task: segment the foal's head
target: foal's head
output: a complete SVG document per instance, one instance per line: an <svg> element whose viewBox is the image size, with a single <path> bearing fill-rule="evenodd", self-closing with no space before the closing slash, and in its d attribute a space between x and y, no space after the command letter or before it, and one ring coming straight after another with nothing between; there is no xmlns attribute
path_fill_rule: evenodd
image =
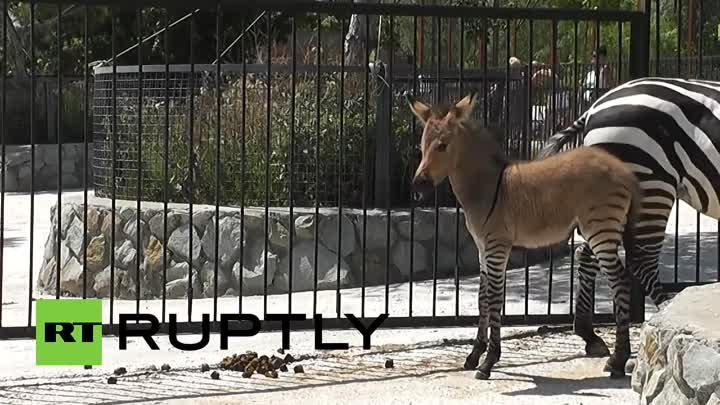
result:
<svg viewBox="0 0 720 405"><path fill-rule="evenodd" d="M405 97L412 111L424 126L421 142L421 151L422 157L413 179L413 187L417 199L425 198L434 188L461 166L469 151L473 152L472 159L486 159L500 149L497 137L493 132L479 126L472 116L478 93L474 92L453 105L447 105L429 106L406 93Z"/></svg>

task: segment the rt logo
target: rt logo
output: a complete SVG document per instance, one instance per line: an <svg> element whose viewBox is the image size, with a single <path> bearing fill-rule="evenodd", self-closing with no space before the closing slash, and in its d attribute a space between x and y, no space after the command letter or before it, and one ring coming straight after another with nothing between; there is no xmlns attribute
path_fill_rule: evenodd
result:
<svg viewBox="0 0 720 405"><path fill-rule="evenodd" d="M36 365L40 366L53 365L62 366L85 365L102 365L102 302L98 300L37 300L36 305Z"/></svg>

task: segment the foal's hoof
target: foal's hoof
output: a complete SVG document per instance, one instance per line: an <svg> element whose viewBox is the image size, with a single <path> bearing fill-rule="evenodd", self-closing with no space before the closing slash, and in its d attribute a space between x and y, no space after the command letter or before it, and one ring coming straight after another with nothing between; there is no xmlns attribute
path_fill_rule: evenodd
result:
<svg viewBox="0 0 720 405"><path fill-rule="evenodd" d="M637 363L636 360L637 359L631 359L627 361L625 365L624 370L626 374L631 374L633 373Z"/></svg>
<svg viewBox="0 0 720 405"><path fill-rule="evenodd" d="M467 356L463 367L466 370L470 370L474 369L478 366L480 358L485 352L487 349L487 343L478 343L476 342L470 354Z"/></svg>
<svg viewBox="0 0 720 405"><path fill-rule="evenodd" d="M586 344L585 351L587 357L595 358L602 357L606 357L610 355L610 352L607 346L601 338L597 340Z"/></svg>
<svg viewBox="0 0 720 405"><path fill-rule="evenodd" d="M611 356L606 363L604 367L604 371L610 373L610 378L615 379L624 378L626 374L625 373L625 364L619 364L619 363L614 356Z"/></svg>
<svg viewBox="0 0 720 405"><path fill-rule="evenodd" d="M488 380L490 376L490 374L491 373L480 370L478 370L475 374L475 379L482 380Z"/></svg>
<svg viewBox="0 0 720 405"><path fill-rule="evenodd" d="M480 357L480 355L475 355L475 353L474 352L467 356L467 357L464 363L463 368L466 370L470 370L474 369L478 366Z"/></svg>

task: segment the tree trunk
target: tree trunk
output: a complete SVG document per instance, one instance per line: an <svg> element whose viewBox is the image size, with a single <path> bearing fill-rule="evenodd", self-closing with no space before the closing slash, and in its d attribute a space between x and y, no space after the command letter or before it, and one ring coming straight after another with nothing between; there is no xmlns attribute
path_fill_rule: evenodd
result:
<svg viewBox="0 0 720 405"><path fill-rule="evenodd" d="M355 66L363 64L365 59L365 42L367 40L372 50L373 42L372 33L376 31L375 27L377 23L377 18L372 16L370 17L363 15L352 15L350 21L347 34L345 40L345 62L346 66ZM365 3L369 4L378 3L380 0L354 0L355 3ZM370 28L368 33L367 27Z"/></svg>

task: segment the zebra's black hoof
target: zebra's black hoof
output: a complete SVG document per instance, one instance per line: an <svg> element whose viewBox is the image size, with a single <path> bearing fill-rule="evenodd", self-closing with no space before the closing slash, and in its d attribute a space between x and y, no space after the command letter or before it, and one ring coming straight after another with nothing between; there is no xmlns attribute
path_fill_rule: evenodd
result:
<svg viewBox="0 0 720 405"><path fill-rule="evenodd" d="M601 338L597 340L586 344L585 351L587 357L596 358L602 357L606 357L610 355L610 352L607 346Z"/></svg>
<svg viewBox="0 0 720 405"><path fill-rule="evenodd" d="M475 379L482 380L488 380L490 376L490 373L482 370L478 370L475 374Z"/></svg>

